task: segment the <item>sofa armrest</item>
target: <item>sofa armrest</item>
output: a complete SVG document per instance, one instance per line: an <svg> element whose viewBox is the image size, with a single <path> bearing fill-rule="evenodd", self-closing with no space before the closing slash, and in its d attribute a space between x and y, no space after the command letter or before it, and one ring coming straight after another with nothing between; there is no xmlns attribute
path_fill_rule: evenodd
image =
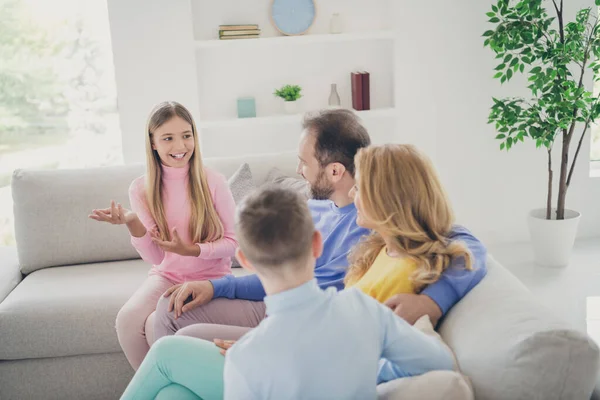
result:
<svg viewBox="0 0 600 400"><path fill-rule="evenodd" d="M20 270L19 265L16 247L0 247L0 302L2 302L9 294L22 280L22 274Z"/></svg>

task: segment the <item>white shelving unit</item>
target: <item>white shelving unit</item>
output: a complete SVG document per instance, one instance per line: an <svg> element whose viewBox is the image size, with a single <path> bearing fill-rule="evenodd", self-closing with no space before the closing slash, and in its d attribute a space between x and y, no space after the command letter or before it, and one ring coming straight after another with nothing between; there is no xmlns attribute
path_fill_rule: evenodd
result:
<svg viewBox="0 0 600 400"><path fill-rule="evenodd" d="M195 41L196 48L201 49L205 48L224 47L233 47L238 46L242 47L253 46L299 45L319 43L327 43L352 42L366 40L391 40L395 37L393 31L389 30L379 31L350 33L330 34L309 34L297 36L262 37L258 38L238 40L221 40L217 39L201 40Z"/></svg>
<svg viewBox="0 0 600 400"><path fill-rule="evenodd" d="M370 72L371 110L357 112L375 141L389 141L394 135L397 121L394 94L394 33L391 29L390 12L392 0L330 0L326 3L317 1L317 17L313 26L307 34L299 36L281 36L272 25L269 19L270 0L223 0L217 3L211 0L191 0L194 37L192 41L195 56L198 87L198 125L204 152L213 156L225 156L240 155L244 152L265 152L290 151L296 148L303 112L327 107L331 84L336 82L343 108L351 108L351 92L350 75L352 71L361 70ZM262 37L254 39L217 40L219 24L247 24L258 23ZM275 89L286 84L301 85L303 97L299 102L299 115L283 115L282 100L272 95ZM237 101L238 97L255 97L257 117L237 119ZM344 17L345 33L328 34L329 17L335 11Z"/></svg>
<svg viewBox="0 0 600 400"><path fill-rule="evenodd" d="M199 128L209 129L230 128L247 128L255 126L270 125L292 123L297 123L302 120L303 114L295 114L293 115L279 115L250 118L241 118L218 120L202 120L197 124ZM372 110L356 111L357 115L363 120L384 117L395 117L396 113L396 108L383 108Z"/></svg>

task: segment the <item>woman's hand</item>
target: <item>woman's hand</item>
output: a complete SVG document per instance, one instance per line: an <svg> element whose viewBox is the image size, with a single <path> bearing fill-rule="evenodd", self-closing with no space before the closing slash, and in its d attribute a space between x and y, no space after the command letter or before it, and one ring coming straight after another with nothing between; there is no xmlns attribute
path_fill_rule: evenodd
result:
<svg viewBox="0 0 600 400"><path fill-rule="evenodd" d="M158 232L151 232L152 241L158 245L162 249L167 252L172 252L184 256L189 256L198 257L200 254L200 246L193 244L187 244L182 241L177 232L176 228L172 228L172 241L165 241L161 240L158 236Z"/></svg>
<svg viewBox="0 0 600 400"><path fill-rule="evenodd" d="M123 208L121 204L117 204L113 201L111 201L111 205L109 208L101 209L94 209L88 217L97 221L103 222L107 222L116 225L118 225L130 223L137 219L137 215L129 209Z"/></svg>
<svg viewBox="0 0 600 400"><path fill-rule="evenodd" d="M233 346L236 342L237 341L231 340L214 339L213 341L215 345L221 349L220 353L225 356L227 350Z"/></svg>

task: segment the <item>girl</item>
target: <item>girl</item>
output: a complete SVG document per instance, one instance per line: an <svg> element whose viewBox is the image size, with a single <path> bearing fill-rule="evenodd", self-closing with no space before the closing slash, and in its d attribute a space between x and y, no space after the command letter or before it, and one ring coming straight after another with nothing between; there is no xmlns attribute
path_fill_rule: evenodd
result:
<svg viewBox="0 0 600 400"><path fill-rule="evenodd" d="M137 370L149 349L148 343L152 342L149 330L152 326L150 315L154 312L158 299L171 286L190 280L215 279L231 273L231 259L237 247L234 231L235 202L223 176L203 166L195 124L189 111L178 102L164 102L154 108L148 121L146 133L147 174L134 180L129 189L129 194L132 211L113 201L110 208L93 210L90 218L98 221L126 225L131 235L131 242L143 259L153 265L146 280L117 314L116 329L121 347L133 368Z"/></svg>
<svg viewBox="0 0 600 400"><path fill-rule="evenodd" d="M430 161L413 146L389 144L361 149L355 157L356 173L356 184L350 192L358 210L357 223L365 228L372 229L372 233L361 241L350 255L350 267L346 280L346 287L355 286L382 303L397 293L418 293L427 286L437 281L455 258L464 258L465 268L471 269L471 256L464 244L448 239L453 228L454 217L447 197ZM219 349L206 341L188 337L177 336L161 339L162 343L151 355L142 368L149 374L137 374L130 384L123 398L128 400L138 394L152 392L149 398L164 390L180 393L181 398L204 399L222 398L224 359L218 357ZM378 379L379 383L405 376L401 367L381 359ZM238 338L251 329L246 327L228 328L229 339ZM222 354L236 342L232 340L214 340ZM222 326L206 324L206 337L210 336L209 332L218 332ZM150 380L157 383L150 389L144 385L144 379ZM159 371L170 371L168 376ZM189 374L185 371L198 371L194 374Z"/></svg>

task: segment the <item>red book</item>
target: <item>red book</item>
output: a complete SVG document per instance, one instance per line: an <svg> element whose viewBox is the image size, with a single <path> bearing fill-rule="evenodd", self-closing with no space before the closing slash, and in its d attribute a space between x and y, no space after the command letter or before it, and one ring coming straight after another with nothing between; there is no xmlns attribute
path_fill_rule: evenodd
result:
<svg viewBox="0 0 600 400"><path fill-rule="evenodd" d="M363 94L362 77L361 73L357 72L352 72L351 75L352 104L353 108L358 111L363 110Z"/></svg>
<svg viewBox="0 0 600 400"><path fill-rule="evenodd" d="M362 73L361 71L362 89L362 110L370 110L370 76L369 72L363 71Z"/></svg>

